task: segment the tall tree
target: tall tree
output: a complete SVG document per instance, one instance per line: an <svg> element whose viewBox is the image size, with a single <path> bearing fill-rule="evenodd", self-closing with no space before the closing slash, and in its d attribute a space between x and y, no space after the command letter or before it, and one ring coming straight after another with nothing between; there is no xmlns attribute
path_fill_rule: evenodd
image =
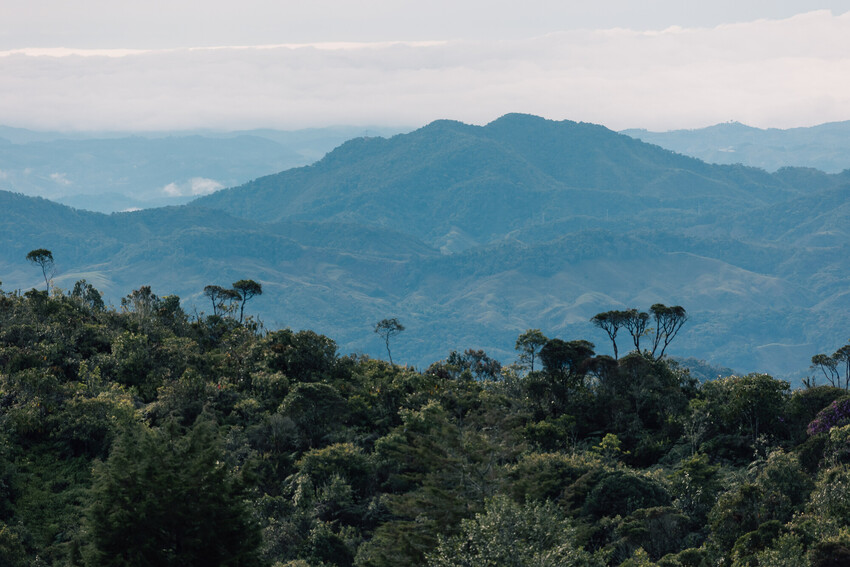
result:
<svg viewBox="0 0 850 567"><path fill-rule="evenodd" d="M243 320L245 303L254 297L262 294L263 293L261 284L251 279L244 279L233 283L233 290L239 294L239 298L241 302L240 311L240 324Z"/></svg>
<svg viewBox="0 0 850 567"><path fill-rule="evenodd" d="M529 329L518 336L514 349L520 352L519 361L524 365L528 365L530 371L533 372L535 360L540 350L549 340L539 329Z"/></svg>
<svg viewBox="0 0 850 567"><path fill-rule="evenodd" d="M649 314L633 308L623 312L623 317L622 326L627 329L633 340L636 352L640 353L640 340L646 333L649 320Z"/></svg>
<svg viewBox="0 0 850 567"><path fill-rule="evenodd" d="M380 335L384 339L390 363L393 364L390 348L390 342L391 338L405 330L405 327L399 322L397 318L393 318L389 319L384 319L378 322L375 326L374 332Z"/></svg>
<svg viewBox="0 0 850 567"><path fill-rule="evenodd" d="M50 281L55 274L55 268L54 259L51 251L47 249L34 249L26 255L26 259L31 263L40 267L41 268L46 285L46 289L49 293L50 287Z"/></svg>
<svg viewBox="0 0 850 567"><path fill-rule="evenodd" d="M811 367L820 369L831 386L836 387L841 387L841 381L840 374L837 368L838 360L833 356L829 356L825 354L816 354L811 359L812 364Z"/></svg>
<svg viewBox="0 0 850 567"><path fill-rule="evenodd" d="M666 349L675 337L688 318L685 309L680 306L675 306L669 307L662 304L655 304L651 306L650 310L653 315L656 325L652 356L656 356L656 352L659 346L663 346L657 356L658 360L663 357Z"/></svg>
<svg viewBox="0 0 850 567"><path fill-rule="evenodd" d="M837 365L843 363L845 372L844 389L850 389L850 344L842 346L832 356Z"/></svg>
<svg viewBox="0 0 850 567"><path fill-rule="evenodd" d="M223 313L233 311L232 302L238 301L242 301L242 295L234 289L229 289L216 285L208 285L204 287L204 295L212 301L213 309L213 315L217 316L221 310ZM230 305L224 305L228 302L231 302Z"/></svg>

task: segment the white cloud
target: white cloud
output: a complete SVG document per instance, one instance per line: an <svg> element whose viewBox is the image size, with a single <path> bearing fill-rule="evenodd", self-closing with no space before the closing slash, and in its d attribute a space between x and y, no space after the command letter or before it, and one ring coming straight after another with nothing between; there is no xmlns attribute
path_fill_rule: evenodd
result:
<svg viewBox="0 0 850 567"><path fill-rule="evenodd" d="M191 195L196 196L209 194L221 189L225 186L224 185L212 179L197 177L190 180L189 184Z"/></svg>
<svg viewBox="0 0 850 567"><path fill-rule="evenodd" d="M184 183L170 183L162 188L162 192L170 197L193 196L197 196L209 194L223 188L224 185L212 179L199 177L195 177Z"/></svg>
<svg viewBox="0 0 850 567"><path fill-rule="evenodd" d="M182 195L181 189L174 183L170 183L162 188L163 193L170 197L178 197Z"/></svg>
<svg viewBox="0 0 850 567"><path fill-rule="evenodd" d="M552 118L598 122L616 129L631 127L658 129L702 126L733 119L757 126L787 127L850 119L850 13L837 16L828 11L817 11L781 20L764 20L706 28L676 28L646 32L623 29L560 32L524 40L302 45L133 51L113 57L89 53L31 55L29 51L6 52L0 59L0 123L31 127L78 129L172 129L202 127L231 128L270 127L291 128L340 124L423 124L440 117L483 124L507 112L528 112ZM164 193L193 194L193 186L168 186ZM211 186L200 183L198 192Z"/></svg>
<svg viewBox="0 0 850 567"><path fill-rule="evenodd" d="M68 186L73 183L68 179L66 173L53 173L49 175L51 180L60 185Z"/></svg>

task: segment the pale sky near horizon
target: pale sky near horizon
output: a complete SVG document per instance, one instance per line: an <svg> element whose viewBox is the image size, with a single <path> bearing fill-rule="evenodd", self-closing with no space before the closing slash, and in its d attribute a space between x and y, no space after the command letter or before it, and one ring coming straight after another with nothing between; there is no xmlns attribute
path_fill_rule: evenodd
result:
<svg viewBox="0 0 850 567"><path fill-rule="evenodd" d="M596 122L615 129L641 127L655 130L700 127L732 119L759 127L793 127L850 119L850 0L817 2L793 0L749 1L599 0L593 3L540 0L513 1L301 0L186 1L42 0L0 0L0 124L38 129L103 130L294 128L340 124L417 126L442 117L483 124L508 112L527 112L551 118Z"/></svg>

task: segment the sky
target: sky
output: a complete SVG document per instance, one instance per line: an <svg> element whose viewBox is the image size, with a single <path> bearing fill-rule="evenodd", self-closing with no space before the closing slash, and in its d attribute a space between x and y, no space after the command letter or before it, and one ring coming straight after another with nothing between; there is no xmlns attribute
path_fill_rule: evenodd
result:
<svg viewBox="0 0 850 567"><path fill-rule="evenodd" d="M782 0L693 1L687 0L508 1L502 0L241 0L157 0L118 2L111 0L0 0L0 124L42 130L147 130L280 128L287 129L340 125L419 126L442 117L481 125L509 112L524 112L551 118L599 123L614 129L645 128L658 131L736 121L754 126L788 128L850 119L850 0L818 1Z"/></svg>

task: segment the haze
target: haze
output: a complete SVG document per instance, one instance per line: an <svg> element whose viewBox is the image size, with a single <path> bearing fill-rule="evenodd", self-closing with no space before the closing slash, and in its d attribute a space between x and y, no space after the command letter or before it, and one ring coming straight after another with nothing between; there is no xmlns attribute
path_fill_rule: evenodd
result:
<svg viewBox="0 0 850 567"><path fill-rule="evenodd" d="M582 3L526 2L521 9L515 2L287 2L253 1L236 5L228 2L152 2L132 4L97 1L72 3L45 0L18 4L4 10L0 32L0 124L40 129L102 130L298 128L336 124L420 125L442 117L482 124L510 111L601 123L615 129L638 127L659 130L694 127L732 120L763 127L794 127L850 118L850 1L718 2L712 4L667 1Z"/></svg>

